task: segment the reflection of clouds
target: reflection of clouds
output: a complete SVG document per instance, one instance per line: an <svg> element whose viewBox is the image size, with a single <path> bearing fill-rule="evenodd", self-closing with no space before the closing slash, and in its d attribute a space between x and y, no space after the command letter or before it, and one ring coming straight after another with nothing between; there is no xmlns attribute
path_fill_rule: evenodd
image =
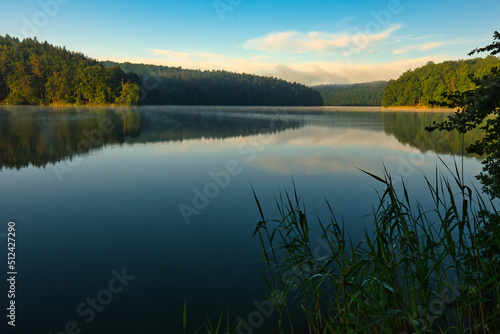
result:
<svg viewBox="0 0 500 334"><path fill-rule="evenodd" d="M230 141L237 142L239 138L241 140L242 136L238 138L216 139L192 139L174 142L167 142L161 143L160 147L156 151L156 155L181 154L201 154L214 153L232 149L238 146Z"/></svg>
<svg viewBox="0 0 500 334"><path fill-rule="evenodd" d="M414 158L418 155L411 156L411 162L410 159L405 159L399 155L387 155L384 157L384 161L396 163L401 163L402 158L406 161L410 161L413 166L418 167L425 167L425 166L429 167L435 165L436 161L435 158L431 163L428 158L427 160L426 158L426 154L422 153L419 153L418 158Z"/></svg>
<svg viewBox="0 0 500 334"><path fill-rule="evenodd" d="M269 135L270 138L264 142L276 145L287 145L299 147L308 147L312 148L327 147L333 148L346 147L371 147L384 148L408 152L419 152L418 149L399 143L392 135L388 135L381 131L376 131L347 128L334 128L314 126L308 126L300 129L291 130L273 135Z"/></svg>
<svg viewBox="0 0 500 334"><path fill-rule="evenodd" d="M267 134L252 136L221 139L199 139L165 144L156 150L157 154L177 154L198 155L229 152L238 154L241 162L270 172L288 174L326 174L334 172L357 172L356 167L378 169L383 161L398 163L401 156L411 154L420 154L419 150L410 146L399 143L392 135L388 135L384 132L351 128L338 128L314 126L306 126L306 127L273 134ZM241 148L252 150L257 145L261 146L259 150L254 150L255 155L241 153Z"/></svg>
<svg viewBox="0 0 500 334"><path fill-rule="evenodd" d="M252 164L267 171L272 172L286 174L296 174L300 173L309 174L325 174L333 171L337 172L341 171L346 172L351 172L355 170L355 166L350 158L343 156L315 156L309 157L299 156L279 156L266 155L264 156L258 156Z"/></svg>
<svg viewBox="0 0 500 334"><path fill-rule="evenodd" d="M270 136L267 141L266 149L258 154L255 160L251 161L251 165L271 172L287 174L327 174L337 172L358 172L357 168L378 169L388 150L393 157L398 153L413 153L420 154L418 150L409 146L401 144L392 136L386 134L382 131L375 131L356 129L333 128L309 126L304 128L288 131Z"/></svg>
<svg viewBox="0 0 500 334"><path fill-rule="evenodd" d="M179 142L163 144L161 148L156 153L161 154L188 153L205 153L216 152L226 150L237 149L243 145L251 145L255 142L267 146L281 146L286 145L296 147L320 148L359 147L372 147L383 148L407 152L419 152L419 150L410 146L399 143L392 135L388 135L381 131L373 131L369 130L337 128L313 126L307 126L303 128L271 134L265 134L242 137L244 136L222 139L192 139Z"/></svg>

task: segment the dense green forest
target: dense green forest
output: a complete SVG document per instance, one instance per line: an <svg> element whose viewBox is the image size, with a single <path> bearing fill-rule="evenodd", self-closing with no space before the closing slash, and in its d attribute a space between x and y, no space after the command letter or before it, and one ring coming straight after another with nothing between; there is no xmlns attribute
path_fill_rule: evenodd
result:
<svg viewBox="0 0 500 334"><path fill-rule="evenodd" d="M312 88L319 91L324 101L324 105L333 106L381 106L383 95L387 85L387 81L377 81L375 82L353 84L323 85L313 86Z"/></svg>
<svg viewBox="0 0 500 334"><path fill-rule="evenodd" d="M126 63L100 62L75 52L30 38L21 40L8 35L0 37L0 104L83 104L98 105L109 104L130 105L134 104L149 105L237 105L304 106L334 105L341 106L434 106L445 101L442 94L464 91L474 87L469 76L483 76L494 66L500 66L500 59L496 56L438 63L429 62L424 66L405 72L396 80L371 82L348 85L321 85L310 88L298 83L290 83L282 79L216 70L206 71L185 69L174 67Z"/></svg>
<svg viewBox="0 0 500 334"><path fill-rule="evenodd" d="M396 80L390 80L385 91L382 102L382 106L386 107L391 106L434 106L444 101L443 94L464 91L474 88L469 76L472 75L476 77L485 75L494 66L500 66L500 58L491 55L484 58L478 58L466 60L452 61L447 61L437 64L429 62L424 66L405 72Z"/></svg>
<svg viewBox="0 0 500 334"><path fill-rule="evenodd" d="M106 68L97 61L86 57L82 54L68 51L64 48L54 46L46 42L40 43L35 39L28 38L21 41L6 34L6 37L0 36L0 103L37 105L44 104L105 104L116 103L129 105L137 103L139 96L138 77L132 73L126 74L118 67Z"/></svg>
<svg viewBox="0 0 500 334"><path fill-rule="evenodd" d="M7 36L0 36L0 103L37 105L44 104L112 104L129 105L138 103L144 105L254 105L313 106L323 105L323 100L318 92L299 83L290 83L282 79L221 71L211 71L189 70L173 67L125 63L121 64L106 62L101 63L82 54L69 51L62 47L53 46L47 42L40 43L35 39L28 38L23 40Z"/></svg>
<svg viewBox="0 0 500 334"><path fill-rule="evenodd" d="M185 69L174 67L126 63L118 63L107 61L102 64L107 68L113 68L118 65L127 73L137 73L141 79L141 104L150 105L244 105L252 106L257 105L280 106L318 106L323 104L323 99L318 92L299 83L291 83L281 79L216 70L206 71Z"/></svg>

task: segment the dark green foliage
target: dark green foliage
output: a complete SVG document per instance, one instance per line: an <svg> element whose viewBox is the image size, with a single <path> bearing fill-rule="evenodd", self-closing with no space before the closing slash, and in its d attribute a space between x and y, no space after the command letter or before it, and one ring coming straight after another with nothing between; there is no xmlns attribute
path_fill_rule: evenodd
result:
<svg viewBox="0 0 500 334"><path fill-rule="evenodd" d="M251 106L258 105L281 106L319 106L323 104L323 100L320 94L314 90L298 83L291 83L281 79L216 70L206 71L185 69L174 67L126 63L119 64L114 62L107 61L102 64L108 67L120 66L123 71L137 73L141 79L141 96L140 103L144 105L246 105Z"/></svg>
<svg viewBox="0 0 500 334"><path fill-rule="evenodd" d="M321 93L324 101L324 105L333 106L381 106L384 92L387 86L387 81L379 81L375 82L341 85L343 84L335 85L320 85L311 87Z"/></svg>
<svg viewBox="0 0 500 334"><path fill-rule="evenodd" d="M457 130L462 133L466 133L478 127L484 134L484 138L475 142L467 147L467 152L488 156L483 162L483 171L478 177L484 186L483 190L494 197L500 198L500 87L500 70L495 65L487 72L478 77L469 76L474 88L465 91L446 94L442 96L444 105L458 108L457 112L448 118L448 120L440 123L434 122L432 126L428 127L428 130L432 131L437 129L446 131ZM492 55L500 52L500 33L495 32L494 37L494 43L484 48L474 50L470 54L477 52L490 51ZM490 55L486 59L494 57Z"/></svg>
<svg viewBox="0 0 500 334"><path fill-rule="evenodd" d="M54 46L46 42L42 43L30 38L22 40L8 36L0 36L0 103L9 104L26 104L30 105L53 104L108 104L112 103L123 94L124 81L131 92L138 89L137 77L134 73L126 74L118 67L105 69L98 61L86 57L80 53L70 52L63 48ZM138 96L125 92L127 104L137 104Z"/></svg>
<svg viewBox="0 0 500 334"><path fill-rule="evenodd" d="M474 88L474 84L469 77L470 75L479 76L485 75L494 66L500 65L500 59L492 55L485 58L477 58L468 60L448 61L437 64L433 62L429 62L424 66L405 72L396 80L390 80L385 91L382 102L382 106L386 107L393 106L425 106L430 107L439 105L439 103L444 102L443 94L447 94L464 91Z"/></svg>

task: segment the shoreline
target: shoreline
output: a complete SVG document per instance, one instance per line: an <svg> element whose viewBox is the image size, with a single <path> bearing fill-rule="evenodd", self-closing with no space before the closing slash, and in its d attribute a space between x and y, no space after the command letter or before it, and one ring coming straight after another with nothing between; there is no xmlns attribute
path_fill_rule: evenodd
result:
<svg viewBox="0 0 500 334"><path fill-rule="evenodd" d="M413 107L393 107L371 106L245 106L237 105L233 106L225 105L139 105L122 105L112 104L106 105L98 104L94 105L90 104L85 105L77 104L59 104L37 105L18 105L0 104L0 107L25 107L29 108L33 107L58 108L132 108L169 109L173 108L177 109L192 110L194 109L210 111L226 110L251 111L279 110L283 112L289 111L334 112L342 111L355 112L415 112L413 113L424 112L454 113L457 109L443 108Z"/></svg>
<svg viewBox="0 0 500 334"><path fill-rule="evenodd" d="M332 111L340 110L344 108L352 109L351 111L362 111L385 112L435 112L448 113L452 113L456 111L456 109L446 108L441 108L419 107L410 107L412 106L404 107L393 107L371 106L324 106L320 108L325 108L332 109Z"/></svg>

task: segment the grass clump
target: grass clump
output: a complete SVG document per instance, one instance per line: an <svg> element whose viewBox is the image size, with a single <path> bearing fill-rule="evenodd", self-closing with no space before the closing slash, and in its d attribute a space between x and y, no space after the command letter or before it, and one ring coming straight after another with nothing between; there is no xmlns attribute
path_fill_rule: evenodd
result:
<svg viewBox="0 0 500 334"><path fill-rule="evenodd" d="M366 172L383 184L385 188L379 194L379 205L373 209L373 232L365 231L363 241L354 241L346 231L344 222L337 220L327 200L331 215L327 221L319 218L312 225L294 185L294 192L283 191L275 199L279 214L279 219L266 219L259 201L255 195L261 218L255 229L254 235L259 237L268 271L264 276L271 292L271 298L279 317L277 333L297 333L299 315L305 316L309 333L500 333L500 217L493 203L484 201L478 191L467 186L451 172L452 181L437 172L433 181L424 176L433 205L430 210L411 198L403 181L397 190L389 174L386 170L382 178ZM318 247L326 248L328 255L322 257L314 256Z"/></svg>

